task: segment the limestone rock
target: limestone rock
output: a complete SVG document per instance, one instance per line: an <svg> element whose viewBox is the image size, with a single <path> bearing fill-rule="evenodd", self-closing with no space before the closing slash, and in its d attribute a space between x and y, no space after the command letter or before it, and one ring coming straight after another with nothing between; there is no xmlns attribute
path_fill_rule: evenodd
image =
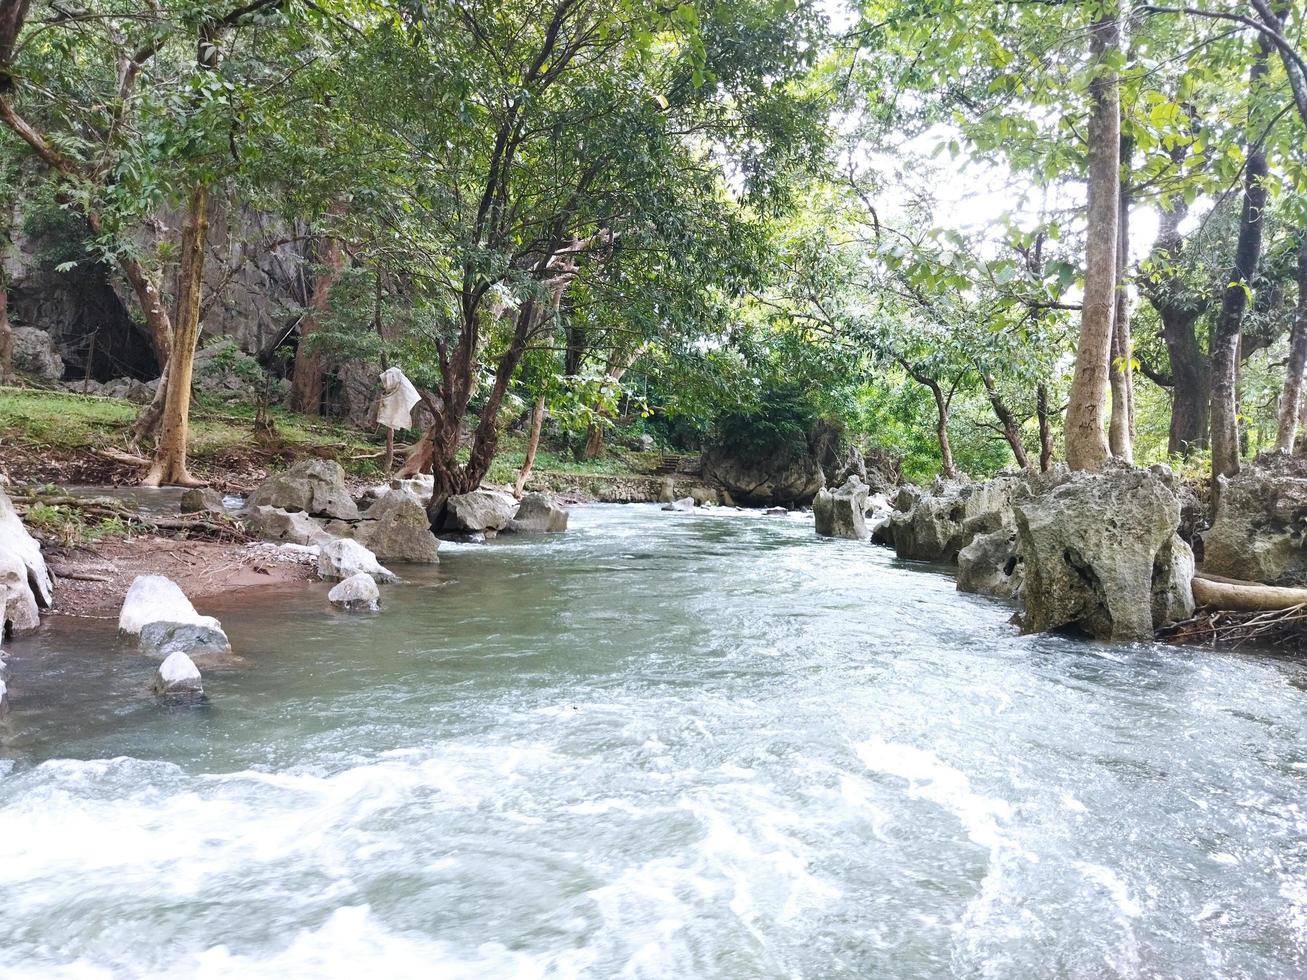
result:
<svg viewBox="0 0 1307 980"><path fill-rule="evenodd" d="M508 493L481 488L465 494L455 495L449 498L443 523L443 530L470 532L505 529L518 510L518 501Z"/></svg>
<svg viewBox="0 0 1307 980"><path fill-rule="evenodd" d="M322 524L317 520L300 511L291 512L284 509L265 505L256 505L249 508L242 518L248 533L267 541L307 545L318 543L324 538L325 534Z"/></svg>
<svg viewBox="0 0 1307 980"><path fill-rule="evenodd" d="M819 461L811 451L788 450L779 453L755 454L738 453L719 447L705 453L703 459L703 476L727 490L735 500L745 505L762 506L810 502L825 484L825 478Z"/></svg>
<svg viewBox="0 0 1307 980"><path fill-rule="evenodd" d="M823 489L814 497L813 508L816 532L819 536L844 538L862 541L868 540L869 532L866 525L864 512L869 489L855 473L849 475L843 485L833 491Z"/></svg>
<svg viewBox="0 0 1307 980"><path fill-rule="evenodd" d="M189 488L183 492L180 501L180 512L184 514L193 513L207 513L224 514L226 510L222 494L209 488Z"/></svg>
<svg viewBox="0 0 1307 980"><path fill-rule="evenodd" d="M51 336L47 331L32 327L13 327L12 332L12 363L16 369L40 379L50 381L58 381L62 379L64 371L63 361L56 349Z"/></svg>
<svg viewBox="0 0 1307 980"><path fill-rule="evenodd" d="M1282 586L1307 586L1307 462L1300 457L1263 456L1245 466L1241 472L1223 483L1212 527L1202 537L1204 571L1223 576Z"/></svg>
<svg viewBox="0 0 1307 980"><path fill-rule="evenodd" d="M343 579L362 573L371 576L377 583L391 583L399 581L397 576L379 564L375 555L367 548L355 540L339 537L321 545L318 560L318 569L320 577L326 580Z"/></svg>
<svg viewBox="0 0 1307 980"><path fill-rule="evenodd" d="M675 494L674 481L672 477L667 476L662 478L659 487L657 502L662 503L671 503L676 499Z"/></svg>
<svg viewBox="0 0 1307 980"><path fill-rule="evenodd" d="M376 582L371 575L361 572L342 580L329 591L328 598L332 605L344 610L353 612L366 611L377 611L379 607L379 592Z"/></svg>
<svg viewBox="0 0 1307 980"><path fill-rule="evenodd" d="M1026 633L1076 626L1095 638L1119 640L1147 640L1166 618L1187 618L1194 606L1186 573L1185 547L1176 534L1181 506L1170 485L1170 472L1163 467L1146 470L1112 467L1100 472L1072 474L1051 491L1017 501L1014 506L1017 544L1024 568L1022 592L1026 607L1021 626Z"/></svg>
<svg viewBox="0 0 1307 980"><path fill-rule="evenodd" d="M160 696L173 696L196 697L203 694L202 680L200 671L186 653L178 651L169 655L158 668L151 686L153 693Z"/></svg>
<svg viewBox="0 0 1307 980"><path fill-rule="evenodd" d="M1023 484L1019 476L1000 476L981 483L973 483L968 480L938 481L929 494L914 487L902 487L896 497L894 511L877 535L877 542L892 544L899 558L938 562L953 562L976 535L997 530L1011 521L1011 501Z"/></svg>
<svg viewBox="0 0 1307 980"><path fill-rule="evenodd" d="M138 648L141 653L164 661L173 654L180 652L185 654L195 663L218 663L231 657L232 649L227 636L220 628L197 624L157 621L146 624L140 631Z"/></svg>
<svg viewBox="0 0 1307 980"><path fill-rule="evenodd" d="M313 458L299 461L284 473L271 477L258 487L248 498L247 505L251 510L260 506L270 506L293 512L300 511L313 515L346 520L359 519L359 512L345 485L345 474L339 464L332 461Z"/></svg>
<svg viewBox="0 0 1307 980"><path fill-rule="evenodd" d="M178 585L168 578L158 575L143 575L135 577L126 595L120 612L119 631L130 634L140 634L144 627L150 623L161 622L196 625L221 630L220 622L212 617L199 615Z"/></svg>
<svg viewBox="0 0 1307 980"><path fill-rule="evenodd" d="M957 589L962 592L984 594L1006 599L1016 598L1019 594L1023 576L1023 570L1020 558L1016 551L1016 533L1014 527L1005 527L992 532L977 535L958 553Z"/></svg>
<svg viewBox="0 0 1307 980"><path fill-rule="evenodd" d="M430 528L430 522L425 509L415 496L401 489L391 489L366 511L366 519L359 522L351 536L372 551L378 558L399 561L438 563L438 542Z"/></svg>
<svg viewBox="0 0 1307 980"><path fill-rule="evenodd" d="M556 505L548 495L541 493L529 493L524 496L513 519L508 526L508 530L521 533L538 533L561 532L567 529L569 515L567 510Z"/></svg>
<svg viewBox="0 0 1307 980"><path fill-rule="evenodd" d="M719 504L721 500L721 495L716 489L700 485L697 485L690 488L689 495L694 501L696 506L711 506Z"/></svg>
<svg viewBox="0 0 1307 980"><path fill-rule="evenodd" d="M39 626L39 610L49 608L53 601L53 583L41 552L39 543L28 533L6 493L0 488L0 634L5 633L6 625L13 630L27 630Z"/></svg>
<svg viewBox="0 0 1307 980"><path fill-rule="evenodd" d="M694 497L683 497L662 506L662 511L681 512L692 512L695 507Z"/></svg>

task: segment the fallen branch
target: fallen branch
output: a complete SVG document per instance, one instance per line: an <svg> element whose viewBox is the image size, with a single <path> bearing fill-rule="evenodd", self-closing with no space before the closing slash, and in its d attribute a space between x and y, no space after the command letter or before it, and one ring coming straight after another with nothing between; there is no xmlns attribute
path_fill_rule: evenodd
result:
<svg viewBox="0 0 1307 980"><path fill-rule="evenodd" d="M1307 589L1278 587L1255 583L1244 583L1231 580L1219 580L1205 576L1195 576L1192 582L1193 594L1197 605L1218 610L1246 612L1273 611L1290 609L1307 604Z"/></svg>

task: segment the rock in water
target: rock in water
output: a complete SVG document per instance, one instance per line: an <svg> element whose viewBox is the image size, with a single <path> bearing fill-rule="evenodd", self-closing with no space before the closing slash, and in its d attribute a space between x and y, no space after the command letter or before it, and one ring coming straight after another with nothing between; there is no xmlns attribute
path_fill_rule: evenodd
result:
<svg viewBox="0 0 1307 980"><path fill-rule="evenodd" d="M676 499L675 494L674 481L671 476L664 476L660 482L660 488L657 502L662 503L671 503Z"/></svg>
<svg viewBox="0 0 1307 980"><path fill-rule="evenodd" d="M248 498L247 505L251 510L260 506L268 506L291 511L302 511L311 515L346 520L356 520L359 516L358 508L346 488L344 471L337 462L313 458L299 461L284 473L271 477L257 488Z"/></svg>
<svg viewBox="0 0 1307 980"><path fill-rule="evenodd" d="M6 625L15 630L29 630L39 625L39 610L51 607L53 599L53 583L41 552L39 543L28 533L6 493L0 489L0 635L5 631Z"/></svg>
<svg viewBox="0 0 1307 980"><path fill-rule="evenodd" d="M769 516L787 516L789 513L788 509L782 506L775 506L764 509L764 515Z"/></svg>
<svg viewBox="0 0 1307 980"><path fill-rule="evenodd" d="M377 611L379 607L379 592L376 582L370 575L360 572L341 581L328 592L329 601L338 608L348 611Z"/></svg>
<svg viewBox="0 0 1307 980"><path fill-rule="evenodd" d="M811 447L795 447L775 452L760 454L738 454L724 447L713 448L704 453L702 471L705 478L727 490L735 500L746 505L763 506L782 504L807 504L826 483L819 459Z"/></svg>
<svg viewBox="0 0 1307 980"><path fill-rule="evenodd" d="M247 532L266 541L306 545L318 543L326 536L321 523L303 512L293 512L265 505L258 505L248 509L241 517Z"/></svg>
<svg viewBox="0 0 1307 980"><path fill-rule="evenodd" d="M529 493L524 496L513 519L508 526L508 530L521 533L544 533L561 532L567 529L569 515L566 509L556 506L548 495L541 493Z"/></svg>
<svg viewBox="0 0 1307 980"><path fill-rule="evenodd" d="M187 654L179 651L168 656L159 667L152 682L152 692L160 696L199 696L203 694L201 674L199 670Z"/></svg>
<svg viewBox="0 0 1307 980"><path fill-rule="evenodd" d="M354 528L352 536L381 559L413 562L438 563L438 542L430 528L430 523L424 506L411 494L401 489L391 489L379 498L366 513L365 518Z"/></svg>
<svg viewBox="0 0 1307 980"><path fill-rule="evenodd" d="M843 485L833 492L825 489L818 492L813 502L813 510L816 532L819 536L844 538L865 541L869 536L864 514L869 489L856 474L850 474Z"/></svg>
<svg viewBox="0 0 1307 980"><path fill-rule="evenodd" d="M1025 612L1021 626L1026 633L1076 626L1095 638L1118 640L1149 640L1164 620L1186 618L1194 610L1190 582L1192 559L1177 533L1181 504L1171 488L1171 475L1163 466L1147 470L1111 468L1101 472L1074 473L1050 491L1014 503L1017 549L1023 561Z"/></svg>
<svg viewBox="0 0 1307 980"><path fill-rule="evenodd" d="M146 625L157 622L198 625L221 631L220 621L212 617L199 615L178 585L166 577L158 575L143 575L135 578L127 593L120 613L119 630L129 634L139 634Z"/></svg>
<svg viewBox="0 0 1307 980"><path fill-rule="evenodd" d="M984 594L1006 599L1016 598L1020 590L1023 574L1020 557L1016 552L1016 533L1013 527L1004 527L999 530L975 536L971 542L959 552L956 586L960 592Z"/></svg>
<svg viewBox="0 0 1307 980"><path fill-rule="evenodd" d="M393 583L399 581L398 577L378 563L376 556L367 547L351 539L343 538L330 541L321 546L318 561L319 576L325 580L346 579L358 574L366 574L379 583Z"/></svg>
<svg viewBox="0 0 1307 980"><path fill-rule="evenodd" d="M463 494L451 496L448 500L443 525L443 530L469 532L492 530L497 531L506 528L517 512L518 502L511 494L482 488Z"/></svg>
<svg viewBox="0 0 1307 980"><path fill-rule="evenodd" d="M140 632L138 648L143 654L163 660L175 653L185 653L193 662L216 663L230 658L232 650L228 637L221 629L199 624L156 621L145 625Z"/></svg>
<svg viewBox="0 0 1307 980"><path fill-rule="evenodd" d="M1302 457L1264 456L1244 466L1240 473L1223 482L1212 527L1203 536L1203 571L1224 576L1282 586L1307 586L1307 468Z"/></svg>
<svg viewBox="0 0 1307 980"><path fill-rule="evenodd" d="M927 493L916 487L902 487L895 498L895 509L888 522L877 529L876 542L891 544L899 558L952 563L977 534L992 532L1009 523L1012 497L1023 483L1018 476L1000 476L982 483L972 483L966 480L940 481Z"/></svg>
<svg viewBox="0 0 1307 980"><path fill-rule="evenodd" d="M662 511L681 512L692 512L695 507L695 502L693 497L683 497L662 506Z"/></svg>
<svg viewBox="0 0 1307 980"><path fill-rule="evenodd" d="M225 514L226 510L222 494L209 488L190 488L183 492L180 501L180 512L184 514L193 513L204 513Z"/></svg>

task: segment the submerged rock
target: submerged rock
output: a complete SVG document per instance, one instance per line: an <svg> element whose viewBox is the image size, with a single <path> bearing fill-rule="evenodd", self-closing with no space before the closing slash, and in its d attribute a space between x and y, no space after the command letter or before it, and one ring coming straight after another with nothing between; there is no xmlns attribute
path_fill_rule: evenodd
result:
<svg viewBox="0 0 1307 980"><path fill-rule="evenodd" d="M1283 586L1307 586L1307 462L1300 457L1264 456L1245 466L1240 473L1223 482L1212 527L1202 537L1204 571L1223 576Z"/></svg>
<svg viewBox="0 0 1307 980"><path fill-rule="evenodd" d="M396 575L379 564L375 555L367 548L355 540L339 537L321 545L318 558L318 569L320 577L326 580L347 579L358 574L366 574L379 583L392 583L400 581Z"/></svg>
<svg viewBox="0 0 1307 980"><path fill-rule="evenodd" d="M162 575L143 575L135 577L124 599L119 620L119 631L130 634L139 634L147 624L158 622L199 625L221 630L220 622L212 617L199 615L178 585Z"/></svg>
<svg viewBox="0 0 1307 980"><path fill-rule="evenodd" d="M317 543L325 537L323 525L319 521L300 511L293 512L267 505L256 505L249 508L242 517L247 532L266 541L308 545Z"/></svg>
<svg viewBox="0 0 1307 980"><path fill-rule="evenodd" d="M1016 549L1023 562L1025 611L1021 626L1026 633L1076 626L1095 638L1119 640L1147 640L1164 621L1186 618L1192 614L1192 555L1176 532L1180 518L1180 502L1171 488L1170 470L1158 466L1149 470L1112 468L1100 472L1072 473L1050 491L1015 502L1014 511L1017 534Z"/></svg>
<svg viewBox="0 0 1307 980"><path fill-rule="evenodd" d="M138 647L141 653L162 660L177 652L184 653L195 662L216 662L231 658L232 650L228 637L220 628L200 624L157 621L146 624L140 631Z"/></svg>
<svg viewBox="0 0 1307 980"><path fill-rule="evenodd" d="M49 608L53 601L53 583L38 542L28 533L6 493L0 488L0 636L9 628L17 631L32 629L39 625L40 610Z"/></svg>
<svg viewBox="0 0 1307 980"><path fill-rule="evenodd" d="M359 512L345 485L345 474L340 465L333 461L313 458L297 462L286 472L269 478L248 497L247 506L252 510L260 506L268 506L293 512L301 511L311 515L346 520L358 520Z"/></svg>
<svg viewBox="0 0 1307 980"><path fill-rule="evenodd" d="M822 489L813 500L813 510L816 532L819 536L844 538L862 541L868 540L869 534L865 521L865 507L870 488L855 474L850 474L843 485L833 491Z"/></svg>
<svg viewBox="0 0 1307 980"><path fill-rule="evenodd" d="M481 488L468 493L451 496L448 500L442 526L444 530L458 532L497 531L506 528L517 512L518 502L512 495L504 492Z"/></svg>
<svg viewBox="0 0 1307 980"><path fill-rule="evenodd" d="M695 502L693 497L683 497L662 506L662 511L683 512L692 512L695 507Z"/></svg>
<svg viewBox="0 0 1307 980"><path fill-rule="evenodd" d="M513 519L508 526L508 530L520 533L548 533L561 532L567 530L569 514L567 510L556 505L548 495L541 493L529 493L524 496Z"/></svg>
<svg viewBox="0 0 1307 980"><path fill-rule="evenodd" d="M379 592L376 582L371 575L360 572L341 581L329 591L328 598L332 605L343 610L352 612L365 611L377 611L379 607Z"/></svg>
<svg viewBox="0 0 1307 980"><path fill-rule="evenodd" d="M785 507L781 506L773 506L765 509L763 513L767 516L786 516L789 514L789 510Z"/></svg>
<svg viewBox="0 0 1307 980"><path fill-rule="evenodd" d="M169 655L158 668L151 686L153 693L160 696L177 696L196 697L203 694L202 679L200 671L186 653L178 651Z"/></svg>
<svg viewBox="0 0 1307 980"><path fill-rule="evenodd" d="M426 563L438 563L438 542L430 527L430 522L424 507L415 496L403 490L391 489L367 510L365 517L348 534L373 552L379 559Z"/></svg>

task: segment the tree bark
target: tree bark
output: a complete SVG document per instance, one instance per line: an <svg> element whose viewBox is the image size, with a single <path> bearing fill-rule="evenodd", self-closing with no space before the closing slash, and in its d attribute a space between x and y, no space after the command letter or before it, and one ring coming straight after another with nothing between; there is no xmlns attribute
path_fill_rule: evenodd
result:
<svg viewBox="0 0 1307 980"><path fill-rule="evenodd" d="M0 384L8 384L13 380L12 349L12 330L8 315L8 302L7 283L3 274L3 270L0 270Z"/></svg>
<svg viewBox="0 0 1307 980"><path fill-rule="evenodd" d="M1237 397L1240 343L1243 318L1262 251L1263 215L1267 197L1266 180L1268 174L1267 161L1261 145L1254 141L1254 124L1248 126L1243 202L1233 264L1213 331L1211 361L1211 425L1212 477L1231 476L1239 472L1240 462ZM1250 105L1256 105L1261 79L1266 75L1269 42L1260 38L1249 74Z"/></svg>
<svg viewBox="0 0 1307 980"><path fill-rule="evenodd" d="M1120 111L1118 78L1111 62L1120 48L1118 10L1111 5L1091 28L1090 51L1096 75L1090 85L1090 113L1088 133L1088 194L1085 280L1080 332L1065 429L1067 463L1075 470L1097 469L1109 457L1110 449L1104 429L1116 294L1120 145Z"/></svg>
<svg viewBox="0 0 1307 980"><path fill-rule="evenodd" d="M1307 369L1307 231L1304 231L1299 245L1297 266L1298 296L1297 305L1291 329L1289 354L1284 385L1279 407L1276 446L1276 452L1292 454L1296 441L1299 417L1302 410L1304 374Z"/></svg>
<svg viewBox="0 0 1307 980"><path fill-rule="evenodd" d="M194 352L199 334L204 252L208 218L209 188L204 182L197 182L192 189L185 223L182 229L175 332L166 376L168 380L158 442L152 466L143 483L147 486L173 485L194 486L203 484L190 475L187 468L187 439Z"/></svg>
<svg viewBox="0 0 1307 980"><path fill-rule="evenodd" d="M520 499L523 494L524 488L531 474L538 448L544 419L546 402L545 395L541 394L538 398L533 408L529 436L524 463L515 484L514 494Z"/></svg>
<svg viewBox="0 0 1307 980"><path fill-rule="evenodd" d="M1210 400L1210 367L1207 356L1200 349L1194 328L1196 317L1189 312L1173 309L1163 309L1159 311L1162 320L1163 338L1168 350L1173 382L1171 412L1168 439L1168 454L1187 456L1206 447L1208 443Z"/></svg>
<svg viewBox="0 0 1307 980"><path fill-rule="evenodd" d="M1112 455L1133 465L1134 414L1132 352L1127 281L1129 250L1129 215L1130 193L1126 176L1119 180L1118 225L1116 256L1116 297L1113 323L1111 364L1109 377L1112 397L1109 427L1109 447ZM1128 138L1121 139L1123 165L1128 172L1133 142Z"/></svg>
<svg viewBox="0 0 1307 980"><path fill-rule="evenodd" d="M345 265L345 254L340 239L327 235L322 241L322 255L318 258L322 269L315 278L308 309L301 320L294 364L291 394L291 405L297 411L312 415L320 414L324 394L323 359L320 352L313 350L309 340L321 325L322 318L329 312L331 291L340 277ZM333 214L339 210L333 207Z"/></svg>
<svg viewBox="0 0 1307 980"><path fill-rule="evenodd" d="M950 479L956 476L956 468L951 448L948 430L949 416L950 412L949 401L944 395L938 382L931 381L928 386L931 390L937 408L937 437L941 454L941 475Z"/></svg>
<svg viewBox="0 0 1307 980"><path fill-rule="evenodd" d="M1041 472L1048 472L1051 468L1054 456L1054 443L1049 402L1048 390L1045 384L1041 383L1037 386L1036 397L1036 411L1040 436L1040 455L1039 460Z"/></svg>
<svg viewBox="0 0 1307 980"><path fill-rule="evenodd" d="M1002 397L991 374L983 373L982 379L989 400L1004 436L1011 449L1015 462L1023 469L1028 469L1030 465L1028 456L1022 440L1020 426Z"/></svg>

